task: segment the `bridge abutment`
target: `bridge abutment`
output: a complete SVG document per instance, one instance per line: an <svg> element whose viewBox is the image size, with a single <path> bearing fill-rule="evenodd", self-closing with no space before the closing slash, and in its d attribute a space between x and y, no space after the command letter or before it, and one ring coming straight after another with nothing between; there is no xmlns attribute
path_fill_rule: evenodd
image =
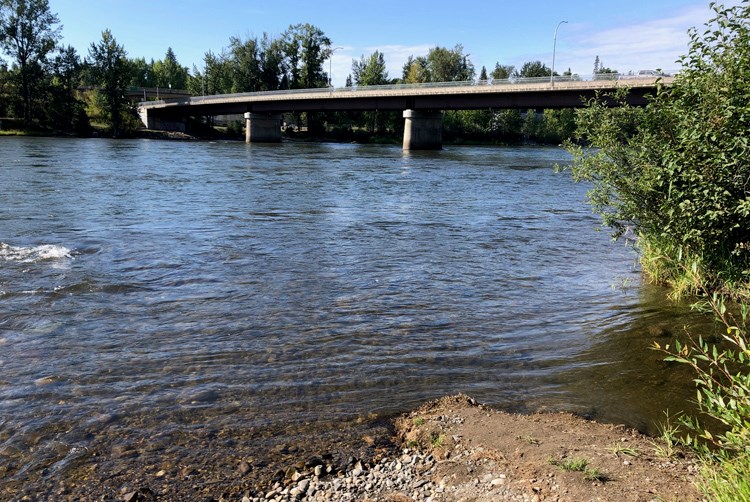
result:
<svg viewBox="0 0 750 502"><path fill-rule="evenodd" d="M443 113L440 111L430 111L412 110L411 109L403 111L403 116L405 120L403 143L403 150L438 150L442 149L442 129Z"/></svg>
<svg viewBox="0 0 750 502"><path fill-rule="evenodd" d="M267 143L276 143L281 142L281 114L264 114L248 112L244 114L245 123L246 143L253 143L264 142Z"/></svg>
<svg viewBox="0 0 750 502"><path fill-rule="evenodd" d="M142 109L138 111L141 121L147 129L154 130L174 131L185 132L187 131L187 119L182 117L176 118L169 118L155 117L148 113L149 109Z"/></svg>

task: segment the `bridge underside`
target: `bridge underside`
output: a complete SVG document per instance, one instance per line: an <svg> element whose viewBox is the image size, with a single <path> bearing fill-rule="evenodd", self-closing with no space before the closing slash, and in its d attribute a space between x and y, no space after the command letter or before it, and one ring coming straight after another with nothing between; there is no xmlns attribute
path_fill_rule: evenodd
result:
<svg viewBox="0 0 750 502"><path fill-rule="evenodd" d="M246 141L251 142L281 141L281 114L287 112L386 111L402 111L405 119L404 149L432 149L441 147L442 135L442 110L482 109L487 110L516 109L548 109L581 108L587 100L596 97L596 89L560 89L554 88L542 93L538 90L507 92L492 92L472 94L450 93L437 93L426 95L367 95L363 92L357 93L322 92L316 95L315 99L280 96L276 99L214 103L209 96L204 104L200 98L194 98L188 103L165 103L163 107L146 108L141 111L142 122L149 128L184 130L187 118L231 114L244 114L247 122ZM648 96L654 92L653 87L631 88L626 99L630 105L639 106L647 104Z"/></svg>

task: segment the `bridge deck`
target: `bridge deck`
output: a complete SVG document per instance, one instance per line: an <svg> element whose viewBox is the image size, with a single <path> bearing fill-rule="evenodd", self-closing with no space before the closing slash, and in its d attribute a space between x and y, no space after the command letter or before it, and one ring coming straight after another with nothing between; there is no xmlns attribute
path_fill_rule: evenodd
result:
<svg viewBox="0 0 750 502"><path fill-rule="evenodd" d="M670 85L673 77L654 77L650 78L624 78L608 80L555 81L554 85L546 78L520 82L478 83L405 84L382 86L371 86L275 91L192 97L188 99L179 99L140 103L141 111L161 116L196 115L213 115L250 112L263 113L275 113L293 111L391 110L420 109L444 110L449 109L556 108L581 107L584 99L594 96L597 91L605 91L620 87L629 87L631 103L644 104L646 94L652 93L658 84Z"/></svg>

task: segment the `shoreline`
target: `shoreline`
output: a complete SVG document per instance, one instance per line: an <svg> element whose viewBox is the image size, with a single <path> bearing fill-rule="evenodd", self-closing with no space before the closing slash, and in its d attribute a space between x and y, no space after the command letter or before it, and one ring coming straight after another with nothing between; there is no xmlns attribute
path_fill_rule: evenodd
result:
<svg viewBox="0 0 750 502"><path fill-rule="evenodd" d="M99 500L132 502L150 500L170 501L187 500L261 502L266 501L429 501L433 502L511 500L531 502L599 500L608 502L666 500L695 501L704 500L695 486L700 463L686 451L622 426L598 423L569 413L514 414L491 409L462 394L431 400L416 409L387 420L331 425L330 434L292 436L280 426L277 430L282 440L275 448L265 448L257 430L201 431L151 438L149 444L115 444L92 449L59 474L50 468L46 478L5 484L1 491L12 500ZM170 448L187 440L192 451L180 458L169 457Z"/></svg>

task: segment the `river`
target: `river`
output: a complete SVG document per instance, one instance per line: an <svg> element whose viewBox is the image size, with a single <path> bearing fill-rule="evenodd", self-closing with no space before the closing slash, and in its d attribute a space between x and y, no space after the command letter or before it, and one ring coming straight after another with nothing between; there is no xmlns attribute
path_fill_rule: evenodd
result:
<svg viewBox="0 0 750 502"><path fill-rule="evenodd" d="M30 489L90 461L90 452L133 460L127 449L169 434L158 454L186 458L191 434L210 426L209 440L229 436L229 431L253 430L252 442L265 448L282 437L311 438L339 424L361 424L407 410L428 399L461 391L495 407L514 411L567 410L653 432L665 409L682 410L693 393L687 373L664 363L648 344L680 333L684 325L704 323L684 306L666 302L663 290L641 283L633 250L611 239L585 201L586 188L551 168L570 159L561 148L448 147L441 152L405 152L394 146L287 143L276 145L138 140L2 138L0 142L0 459L6 490Z"/></svg>

